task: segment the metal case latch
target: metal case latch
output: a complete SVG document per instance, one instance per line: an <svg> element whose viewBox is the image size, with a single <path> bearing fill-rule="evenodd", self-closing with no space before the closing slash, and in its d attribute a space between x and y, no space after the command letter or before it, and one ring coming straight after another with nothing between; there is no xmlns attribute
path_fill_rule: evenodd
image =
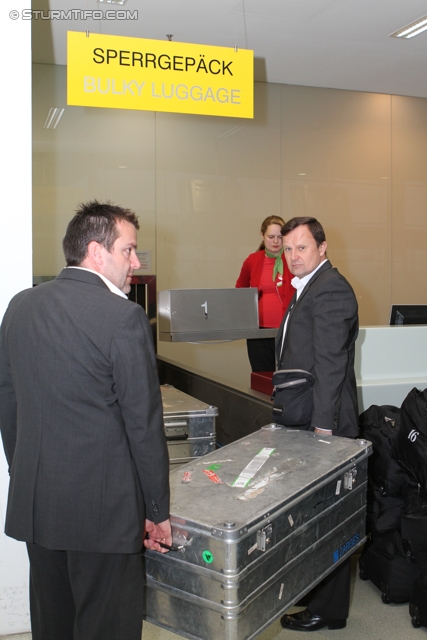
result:
<svg viewBox="0 0 427 640"><path fill-rule="evenodd" d="M354 468L349 471L347 471L344 475L344 488L351 491L356 483L357 472L357 468Z"/></svg>
<svg viewBox="0 0 427 640"><path fill-rule="evenodd" d="M187 421L164 421L165 433L167 440L173 440L188 439Z"/></svg>
<svg viewBox="0 0 427 640"><path fill-rule="evenodd" d="M271 544L272 540L272 525L270 524L265 527L257 532L257 550L265 551Z"/></svg>

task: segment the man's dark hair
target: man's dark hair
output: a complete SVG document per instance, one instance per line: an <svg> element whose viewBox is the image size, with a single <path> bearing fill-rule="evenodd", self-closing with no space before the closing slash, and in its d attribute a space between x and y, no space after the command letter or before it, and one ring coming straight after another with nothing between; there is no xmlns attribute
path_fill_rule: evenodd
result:
<svg viewBox="0 0 427 640"><path fill-rule="evenodd" d="M307 225L312 235L316 242L317 247L318 246L327 240L326 238L324 230L320 222L316 219L312 217L294 217L284 224L281 231L283 238L292 231L299 226L303 225Z"/></svg>
<svg viewBox="0 0 427 640"><path fill-rule="evenodd" d="M90 242L94 241L102 245L110 252L119 234L116 222L123 221L129 222L139 229L139 223L135 213L127 209L107 203L102 203L95 200L79 205L75 215L69 223L63 242L63 249L67 266L79 266L87 255L87 249Z"/></svg>

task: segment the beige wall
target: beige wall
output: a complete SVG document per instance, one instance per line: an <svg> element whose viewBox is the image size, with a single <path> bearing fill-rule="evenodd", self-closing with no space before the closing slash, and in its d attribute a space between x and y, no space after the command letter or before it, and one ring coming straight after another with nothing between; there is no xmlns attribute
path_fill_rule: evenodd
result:
<svg viewBox="0 0 427 640"><path fill-rule="evenodd" d="M34 274L45 275L57 273L62 265L61 240L67 223L78 202L92 198L107 199L136 210L140 217L139 248L151 251L159 289L180 288L233 287L243 259L257 247L260 222L265 216L279 213L286 219L298 215L315 215L324 224L329 244L328 256L352 283L359 301L361 324L387 324L391 303L427 303L425 277L427 270L426 228L427 224L427 99L263 83L255 83L255 117L253 121L224 118L145 112L68 107L56 131L42 129L49 106L66 106L65 68L35 64L33 92L34 182ZM221 345L185 345L160 343L158 353L235 386L247 387L249 374L244 341Z"/></svg>

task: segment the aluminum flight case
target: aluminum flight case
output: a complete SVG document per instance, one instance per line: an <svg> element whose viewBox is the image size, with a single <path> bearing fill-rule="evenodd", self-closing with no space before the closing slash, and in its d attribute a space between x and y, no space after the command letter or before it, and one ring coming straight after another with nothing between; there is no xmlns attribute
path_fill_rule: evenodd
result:
<svg viewBox="0 0 427 640"><path fill-rule="evenodd" d="M360 546L365 542L367 460L373 449L368 441L317 435L305 431L291 430L273 424L171 472L171 518L175 550L163 555L152 551L145 552L146 592L146 620L194 640L248 640L255 637Z"/></svg>
<svg viewBox="0 0 427 640"><path fill-rule="evenodd" d="M179 466L215 450L216 441L215 420L218 415L218 409L182 392L170 385L161 385L161 390L163 409L163 419L168 448L171 470Z"/></svg>

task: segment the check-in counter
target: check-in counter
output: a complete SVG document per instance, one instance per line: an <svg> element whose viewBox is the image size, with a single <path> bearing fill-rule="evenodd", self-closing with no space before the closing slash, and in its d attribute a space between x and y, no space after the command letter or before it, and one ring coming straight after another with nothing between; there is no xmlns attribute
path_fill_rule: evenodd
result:
<svg viewBox="0 0 427 640"><path fill-rule="evenodd" d="M375 327L361 327L356 344L356 354L355 367L358 389L359 412L373 404L382 405L388 404L399 406L413 386L422 389L427 388L427 326L377 326Z"/></svg>
<svg viewBox="0 0 427 640"><path fill-rule="evenodd" d="M373 404L400 406L409 391L414 387L421 389L427 388L427 327L421 326L379 326L375 327L361 327L356 344L355 364L358 392L358 401L360 413ZM262 391L271 396L272 390L271 374L261 373L251 375L251 388Z"/></svg>
<svg viewBox="0 0 427 640"><path fill-rule="evenodd" d="M210 348L216 351L215 343L259 337L275 337L277 329L258 329L257 289L243 289L184 289L159 292L159 340L172 343L189 342L203 343L213 342ZM355 367L358 391L359 411L363 411L373 404L381 405L388 404L400 406L409 391L414 387L427 388L427 326L402 325L393 326L361 327L356 344ZM200 370L186 366L181 362L158 358L161 382L171 384L182 391L219 408L217 428L218 442L225 445L256 430L271 420L270 390L263 393L250 388L250 374L245 365L242 375L232 377L222 366L214 373L214 366L209 364ZM226 357L224 349L221 354Z"/></svg>
<svg viewBox="0 0 427 640"><path fill-rule="evenodd" d="M427 326L405 326L401 327L361 327L356 346L355 371L357 380L359 411L363 411L373 404L381 405L388 404L400 406L409 391L414 387L421 389L427 388ZM213 376L207 371L199 371L183 364L158 357L160 380L219 408L219 416L217 422L217 441L221 444L227 444L256 430L271 420L271 406L270 395L249 389L249 372L246 383L242 378L239 385L234 385Z"/></svg>

